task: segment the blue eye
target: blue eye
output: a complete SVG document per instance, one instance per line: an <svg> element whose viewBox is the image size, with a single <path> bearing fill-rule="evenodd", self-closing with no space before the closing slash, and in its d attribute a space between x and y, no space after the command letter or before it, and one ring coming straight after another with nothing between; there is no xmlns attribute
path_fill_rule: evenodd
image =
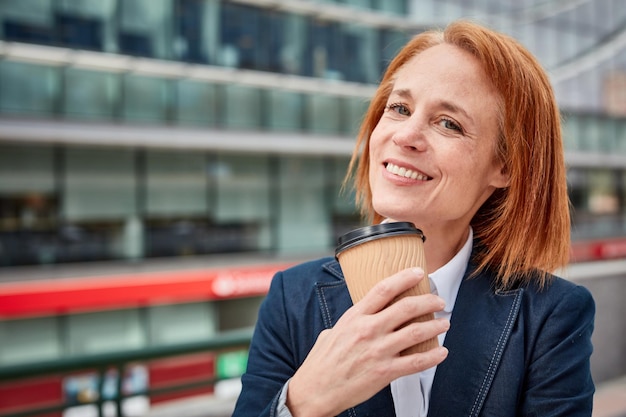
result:
<svg viewBox="0 0 626 417"><path fill-rule="evenodd" d="M440 123L444 128L454 130L461 132L462 132L462 129L458 124L451 120L446 118L442 118L444 119L441 119Z"/></svg>
<svg viewBox="0 0 626 417"><path fill-rule="evenodd" d="M399 103L395 103L391 104L388 104L386 108L404 116L410 116L410 111L406 105Z"/></svg>

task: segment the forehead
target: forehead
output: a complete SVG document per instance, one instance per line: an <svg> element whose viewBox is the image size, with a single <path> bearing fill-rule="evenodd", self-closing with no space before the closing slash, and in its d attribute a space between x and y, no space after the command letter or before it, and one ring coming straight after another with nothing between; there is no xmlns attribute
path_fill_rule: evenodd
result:
<svg viewBox="0 0 626 417"><path fill-rule="evenodd" d="M441 44L429 48L419 53L407 61L396 73L394 79L394 90L408 90L416 98L428 93L447 99L466 100L467 104L474 103L484 106L488 102L492 102L494 110L498 108L498 94L478 59L468 52L456 46L447 44Z"/></svg>

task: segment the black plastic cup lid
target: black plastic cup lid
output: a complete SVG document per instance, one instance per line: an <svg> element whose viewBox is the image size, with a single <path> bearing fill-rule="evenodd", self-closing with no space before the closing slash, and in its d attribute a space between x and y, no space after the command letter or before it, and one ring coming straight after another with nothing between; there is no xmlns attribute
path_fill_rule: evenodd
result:
<svg viewBox="0 0 626 417"><path fill-rule="evenodd" d="M341 252L360 244L377 239L397 235L416 234L425 242L425 237L422 231L416 227L412 222L391 222L358 228L343 235L338 238L338 245L335 251L336 258Z"/></svg>

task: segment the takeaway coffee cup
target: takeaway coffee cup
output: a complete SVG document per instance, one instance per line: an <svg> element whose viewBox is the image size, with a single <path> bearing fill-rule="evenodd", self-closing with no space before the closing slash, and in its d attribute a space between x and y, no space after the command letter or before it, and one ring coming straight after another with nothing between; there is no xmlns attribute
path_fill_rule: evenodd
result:
<svg viewBox="0 0 626 417"><path fill-rule="evenodd" d="M391 222L360 228L347 233L339 238L335 255L341 266L351 298L355 304L379 281L401 270L412 267L420 267L427 272L424 251L425 235L410 222ZM406 296L431 293L429 280L426 276L418 285L402 293L396 300ZM426 351L439 345L436 337L426 341L404 351L403 354ZM415 319L414 321L424 321L434 319L433 313Z"/></svg>

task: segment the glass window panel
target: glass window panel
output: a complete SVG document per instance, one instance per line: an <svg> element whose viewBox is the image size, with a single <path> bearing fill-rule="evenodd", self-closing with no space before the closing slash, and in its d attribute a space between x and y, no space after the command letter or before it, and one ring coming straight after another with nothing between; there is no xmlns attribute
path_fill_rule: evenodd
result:
<svg viewBox="0 0 626 417"><path fill-rule="evenodd" d="M270 218L270 192L271 188L269 158L264 156L248 156L243 155L221 155L211 170L215 178L217 190L217 203L215 216L217 223L258 220L266 220Z"/></svg>
<svg viewBox="0 0 626 417"><path fill-rule="evenodd" d="M308 27L306 54L304 58L304 75L323 78L326 70L328 60L326 46L325 33L333 32L333 36L336 30L335 26L328 22L324 22L313 19L308 21Z"/></svg>
<svg viewBox="0 0 626 417"><path fill-rule="evenodd" d="M170 0L125 0L118 3L119 15L118 40L118 51L125 54L163 58L169 56L169 48L171 36L170 29L172 27L169 14Z"/></svg>
<svg viewBox="0 0 626 417"><path fill-rule="evenodd" d="M56 33L56 41L63 45L79 48L98 50L115 51L116 40L113 26L116 22L115 13L117 0L57 0L56 5L55 21Z"/></svg>
<svg viewBox="0 0 626 417"><path fill-rule="evenodd" d="M63 101L64 107L64 113L68 118L87 119L109 119L115 117L115 110L118 104L119 98L119 76L115 74L83 70L72 68L67 68L65 73L66 81L66 86L64 90L65 96Z"/></svg>
<svg viewBox="0 0 626 417"><path fill-rule="evenodd" d="M49 115L53 114L59 89L58 68L6 61L0 61L0 70L0 112L9 113Z"/></svg>
<svg viewBox="0 0 626 417"><path fill-rule="evenodd" d="M268 127L272 130L281 131L285 130L290 131L297 131L302 130L303 111L304 111L303 98L301 94L287 91L277 90L266 90L268 104L267 108L268 116Z"/></svg>
<svg viewBox="0 0 626 417"><path fill-rule="evenodd" d="M210 55L211 37L212 28L216 28L218 22L219 10L214 9L218 7L218 1L190 0L175 0L173 4L174 32L175 39L174 43L175 55L184 61L204 63L213 61Z"/></svg>
<svg viewBox="0 0 626 417"><path fill-rule="evenodd" d="M198 215L207 214L208 208L208 192L206 168L206 157L201 153L166 151L148 151L146 157L146 208L149 215L166 216Z"/></svg>
<svg viewBox="0 0 626 417"><path fill-rule="evenodd" d="M356 212L355 203L355 193L350 184L343 186L348 169L349 163L349 158L336 158L332 160L333 164L333 169L331 179L331 190L333 205L333 210L335 213L346 214L353 214Z"/></svg>
<svg viewBox="0 0 626 417"><path fill-rule="evenodd" d="M357 25L352 25L342 24L343 40L343 52L340 66L346 80L351 81L365 83L375 83L379 81L379 74L377 66L379 59L378 51L380 50L378 33L375 29Z"/></svg>
<svg viewBox="0 0 626 417"><path fill-rule="evenodd" d="M193 81L189 80L178 80L176 83L177 94L177 102L176 121L180 124L184 125L215 126L217 119L217 89L215 85L204 82Z"/></svg>
<svg viewBox="0 0 626 417"><path fill-rule="evenodd" d="M124 75L123 110L123 118L128 121L145 122L145 121L163 123L167 121L169 100L169 81L164 79L155 78L136 75Z"/></svg>
<svg viewBox="0 0 626 417"><path fill-rule="evenodd" d="M565 150L569 150L576 151L581 149L581 143L580 145L581 136L580 138L581 133L579 127L579 118L576 114L568 113L562 117L562 132Z"/></svg>
<svg viewBox="0 0 626 417"><path fill-rule="evenodd" d="M46 25L50 23L52 19L52 7L53 3L49 0L2 0L0 3L0 17L4 21L10 20L11 21L26 22L35 24Z"/></svg>
<svg viewBox="0 0 626 417"><path fill-rule="evenodd" d="M53 238L58 224L58 196L56 188L55 151L51 146L3 144L0 147L0 266L6 266L26 264L41 264L54 262Z"/></svg>
<svg viewBox="0 0 626 417"><path fill-rule="evenodd" d="M291 252L317 250L325 250L332 244L331 203L328 198L326 184L327 166L323 158L311 158L291 156L280 158L280 168L278 181L280 189L280 204L278 224L278 232L279 252Z"/></svg>
<svg viewBox="0 0 626 417"><path fill-rule="evenodd" d="M617 182L618 178L612 170L590 170L589 175L589 198L587 204L588 210L591 216L589 224L592 233L596 236L609 236L614 234L621 226L621 221L616 214L619 213L620 207Z"/></svg>
<svg viewBox="0 0 626 417"><path fill-rule="evenodd" d="M95 16L103 18L108 17L112 17L115 9L116 1L114 0L55 0L57 10L70 12L78 14L82 16Z"/></svg>
<svg viewBox="0 0 626 417"><path fill-rule="evenodd" d="M122 219L128 216L132 216L136 211L136 185L134 155L134 151L123 149L108 149L68 148L66 152L66 161L65 198L63 202L63 212L68 220L103 219Z"/></svg>
<svg viewBox="0 0 626 417"><path fill-rule="evenodd" d="M227 3L224 3L220 10L220 35L221 51L220 64L227 66L251 69L261 69L258 51L262 47L260 43L261 37L260 29L261 25L260 13L258 9L251 6Z"/></svg>
<svg viewBox="0 0 626 417"><path fill-rule="evenodd" d="M601 125L598 119L593 116L581 116L579 119L579 127L581 135L581 146L582 150L593 151L598 151L601 147L602 136Z"/></svg>
<svg viewBox="0 0 626 417"><path fill-rule="evenodd" d="M225 100L220 107L223 114L222 121L226 127L248 129L261 127L262 123L262 115L261 111L263 107L261 101L261 94L260 89L238 85L229 84L224 86L224 92Z"/></svg>
<svg viewBox="0 0 626 417"><path fill-rule="evenodd" d="M342 66L345 50L345 35L339 24L323 20L314 20L310 28L309 44L308 49L309 52L306 71L306 75L311 75L315 77L339 80L343 80L346 76L342 71Z"/></svg>
<svg viewBox="0 0 626 417"><path fill-rule="evenodd" d="M349 138L356 138L362 121L369 105L369 100L364 98L356 97L348 97L342 99L344 103L344 114L346 118L345 122L343 123L345 127L345 133L351 137Z"/></svg>
<svg viewBox="0 0 626 417"><path fill-rule="evenodd" d="M314 133L331 134L336 134L341 132L341 98L335 96L312 94L307 97L308 106L307 110L309 119L309 130Z"/></svg>
<svg viewBox="0 0 626 417"><path fill-rule="evenodd" d="M250 69L279 72L286 71L283 61L283 51L285 40L285 14L274 10L260 8L237 4L223 3L221 8L220 31L221 54L219 61L221 65Z"/></svg>
<svg viewBox="0 0 626 417"><path fill-rule="evenodd" d="M51 44L53 41L53 32L52 27L53 23L52 2L48 0L2 0L0 3L0 38L24 42L29 42L45 44Z"/></svg>
<svg viewBox="0 0 626 417"><path fill-rule="evenodd" d="M621 118L616 120L616 138L617 150L622 151L622 152L626 151L626 119L621 119Z"/></svg>
<svg viewBox="0 0 626 417"><path fill-rule="evenodd" d="M220 45L220 36L219 32L220 28L220 9L224 3L220 1L204 1L203 5L201 22L202 22L202 35L199 45L203 55L210 64L216 64L219 55Z"/></svg>
<svg viewBox="0 0 626 417"><path fill-rule="evenodd" d="M15 320L1 320L0 323L0 357L0 364L7 365L14 365L18 363L30 363L40 361L58 359L62 354L62 349L60 336L57 330L56 318L52 317L46 317L44 318L39 318Z"/></svg>
<svg viewBox="0 0 626 417"><path fill-rule="evenodd" d="M307 43L308 21L303 16L291 15L285 16L284 45L281 52L282 68L285 73L294 74L304 74L304 69L303 60L307 53L306 48Z"/></svg>
<svg viewBox="0 0 626 417"><path fill-rule="evenodd" d="M2 144L0 147L0 193L17 193L40 192L50 193L54 191L55 184L54 161L54 152L52 146L23 145L13 144Z"/></svg>
<svg viewBox="0 0 626 417"><path fill-rule="evenodd" d="M382 76L390 63L397 53L405 44L408 40L408 35L402 32L391 30L385 30L387 29L379 31L380 42L379 40L380 55L379 57L378 80L382 79Z"/></svg>
<svg viewBox="0 0 626 417"><path fill-rule="evenodd" d="M283 64L283 52L285 40L285 14L272 10L265 10L260 15L260 43L257 47L256 62L257 60L257 69L262 70L276 72L285 72L286 69Z"/></svg>
<svg viewBox="0 0 626 417"><path fill-rule="evenodd" d="M608 153L615 152L618 148L616 137L617 125L615 120L608 117L598 117L598 127L600 131L600 138L599 149L603 152Z"/></svg>
<svg viewBox="0 0 626 417"><path fill-rule="evenodd" d="M355 203L355 192L350 182L344 186L344 181L348 168L349 162L349 158L334 158L329 161L332 167L329 178L330 187L329 188L330 198L332 202L332 241L335 243L340 236L354 229L363 225L360 215Z"/></svg>
<svg viewBox="0 0 626 417"><path fill-rule="evenodd" d="M141 348L147 344L145 339L139 312L135 309L129 309L82 314L69 315L67 319L68 333L68 354L77 356L81 355Z"/></svg>
<svg viewBox="0 0 626 417"><path fill-rule="evenodd" d="M148 310L148 325L149 333L151 338L150 345L168 345L192 342L208 339L216 333L217 318L214 311L214 303L192 303L188 304L167 305L150 307Z"/></svg>
<svg viewBox="0 0 626 417"><path fill-rule="evenodd" d="M407 4L407 0L374 0L374 7L379 10L396 14L403 16L407 15L408 9Z"/></svg>

